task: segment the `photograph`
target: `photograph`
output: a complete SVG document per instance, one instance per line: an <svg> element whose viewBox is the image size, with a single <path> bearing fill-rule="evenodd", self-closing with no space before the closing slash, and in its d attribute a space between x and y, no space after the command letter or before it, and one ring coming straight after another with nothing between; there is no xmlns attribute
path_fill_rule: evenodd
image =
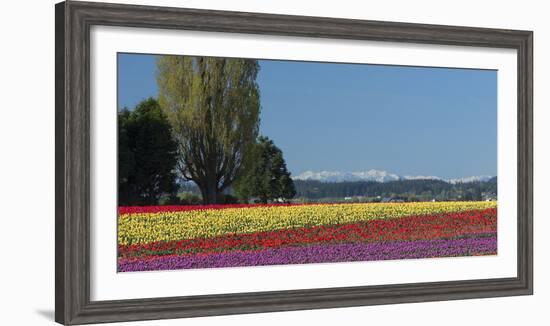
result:
<svg viewBox="0 0 550 326"><path fill-rule="evenodd" d="M117 272L131 272L320 263L337 263L413 259L471 259L475 256L497 255L497 78L498 70L303 61L118 52L117 57Z"/></svg>

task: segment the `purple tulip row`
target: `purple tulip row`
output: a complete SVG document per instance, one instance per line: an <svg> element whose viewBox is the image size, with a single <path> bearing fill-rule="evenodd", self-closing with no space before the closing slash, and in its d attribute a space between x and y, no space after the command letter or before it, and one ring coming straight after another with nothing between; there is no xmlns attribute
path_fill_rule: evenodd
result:
<svg viewBox="0 0 550 326"><path fill-rule="evenodd" d="M496 233L490 233L468 238L386 242L370 243L349 243L327 244L273 248L256 251L236 251L203 255L166 256L156 257L120 259L118 263L118 272L186 269L273 265L335 262L389 260L423 258L464 256L497 254L497 240Z"/></svg>

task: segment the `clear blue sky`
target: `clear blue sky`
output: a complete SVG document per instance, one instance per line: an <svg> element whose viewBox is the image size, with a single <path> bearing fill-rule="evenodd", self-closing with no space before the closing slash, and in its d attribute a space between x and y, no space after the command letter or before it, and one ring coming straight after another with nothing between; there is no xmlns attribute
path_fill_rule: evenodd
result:
<svg viewBox="0 0 550 326"><path fill-rule="evenodd" d="M384 170L401 175L433 175L445 178L453 178L477 175L497 175L497 71L351 64L320 63L259 60L261 69L257 79L261 93L261 133L269 137L282 149L288 166L294 176L308 170L364 171L371 169ZM118 107L133 107L144 98L157 95L155 55L118 54Z"/></svg>

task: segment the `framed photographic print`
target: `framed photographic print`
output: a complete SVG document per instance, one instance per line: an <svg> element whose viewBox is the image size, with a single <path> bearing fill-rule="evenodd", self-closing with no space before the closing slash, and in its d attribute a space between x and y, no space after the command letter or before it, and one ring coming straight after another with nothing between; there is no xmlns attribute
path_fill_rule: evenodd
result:
<svg viewBox="0 0 550 326"><path fill-rule="evenodd" d="M533 293L532 202L532 32L524 31L309 17L67 1L56 5L56 321L65 324L124 321L522 295Z"/></svg>

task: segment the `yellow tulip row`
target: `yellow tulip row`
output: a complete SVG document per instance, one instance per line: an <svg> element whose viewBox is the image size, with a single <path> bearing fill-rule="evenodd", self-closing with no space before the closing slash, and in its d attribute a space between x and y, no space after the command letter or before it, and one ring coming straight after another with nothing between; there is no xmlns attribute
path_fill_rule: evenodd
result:
<svg viewBox="0 0 550 326"><path fill-rule="evenodd" d="M140 213L120 214L118 221L118 243L122 245L149 243L155 241L170 241L184 239L213 237L225 234L238 234L268 231L279 229L359 222L380 219L396 218L411 215L426 215L447 212L458 212L468 210L477 210L496 207L496 202L422 202L420 203L378 203L302 205L288 206L265 206L242 208L209 209L174 212Z"/></svg>

